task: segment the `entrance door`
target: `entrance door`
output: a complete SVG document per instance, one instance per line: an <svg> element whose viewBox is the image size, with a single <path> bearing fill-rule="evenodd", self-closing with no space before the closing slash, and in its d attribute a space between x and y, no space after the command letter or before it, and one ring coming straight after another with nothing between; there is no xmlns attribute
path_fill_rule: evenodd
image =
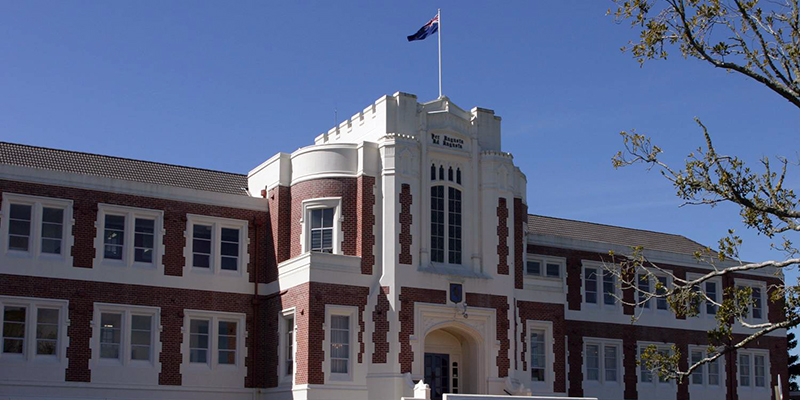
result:
<svg viewBox="0 0 800 400"><path fill-rule="evenodd" d="M443 393L450 393L449 354L425 353L425 363L424 382L430 386L432 400L439 400L443 398Z"/></svg>

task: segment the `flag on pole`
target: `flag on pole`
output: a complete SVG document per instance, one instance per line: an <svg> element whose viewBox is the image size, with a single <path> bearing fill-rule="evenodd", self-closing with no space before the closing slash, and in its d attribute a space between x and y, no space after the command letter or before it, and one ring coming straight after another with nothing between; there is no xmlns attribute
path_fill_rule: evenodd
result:
<svg viewBox="0 0 800 400"><path fill-rule="evenodd" d="M439 16L437 12L437 15L422 27L414 34L407 37L408 41L422 40L433 34L437 32L439 28Z"/></svg>

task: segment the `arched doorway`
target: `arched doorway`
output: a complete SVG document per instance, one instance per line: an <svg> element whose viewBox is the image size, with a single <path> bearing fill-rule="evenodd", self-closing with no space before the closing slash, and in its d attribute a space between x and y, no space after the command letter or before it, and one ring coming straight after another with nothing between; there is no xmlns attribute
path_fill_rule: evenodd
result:
<svg viewBox="0 0 800 400"><path fill-rule="evenodd" d="M451 322L434 326L424 337L424 360L423 379L431 388L431 400L442 399L443 393L453 393L476 394L485 392L484 384L483 355L483 341L479 333L467 325L457 322Z"/></svg>

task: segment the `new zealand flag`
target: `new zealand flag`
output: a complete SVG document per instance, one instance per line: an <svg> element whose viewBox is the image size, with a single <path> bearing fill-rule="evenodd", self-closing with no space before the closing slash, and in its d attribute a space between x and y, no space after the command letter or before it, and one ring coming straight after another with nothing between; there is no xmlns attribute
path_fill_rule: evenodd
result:
<svg viewBox="0 0 800 400"><path fill-rule="evenodd" d="M433 34L437 32L439 27L439 18L438 14L422 27L414 34L407 37L408 41L422 40Z"/></svg>

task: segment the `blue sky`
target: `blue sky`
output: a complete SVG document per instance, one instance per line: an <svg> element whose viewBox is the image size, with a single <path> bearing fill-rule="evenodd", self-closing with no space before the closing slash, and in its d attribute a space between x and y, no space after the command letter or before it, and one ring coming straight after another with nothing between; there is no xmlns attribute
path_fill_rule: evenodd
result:
<svg viewBox="0 0 800 400"><path fill-rule="evenodd" d="M694 60L684 60L675 49L669 61L653 61L643 67L619 49L638 34L626 24L618 25L606 13L611 1L403 2L347 1L216 2L198 1L58 2L1 0L0 15L0 140L244 173L276 153L310 145L314 136L334 126L334 109L342 121L383 95L401 91L416 94L421 102L437 97L437 38L410 43L405 40L442 8L444 94L463 108L478 106L493 109L503 118L503 146L527 175L529 212L680 234L712 246L731 227L744 236L743 257L754 260L783 257L768 250L768 239L743 231L735 208L723 206L714 209L680 206L670 185L657 174L637 167L614 171L609 158L622 147L618 132L633 128L650 135L664 149L666 159L676 164L703 142L693 117L698 116L710 128L719 152L740 155L750 162L781 155L797 162L800 113L787 102L753 82ZM789 183L800 186L796 167Z"/></svg>

